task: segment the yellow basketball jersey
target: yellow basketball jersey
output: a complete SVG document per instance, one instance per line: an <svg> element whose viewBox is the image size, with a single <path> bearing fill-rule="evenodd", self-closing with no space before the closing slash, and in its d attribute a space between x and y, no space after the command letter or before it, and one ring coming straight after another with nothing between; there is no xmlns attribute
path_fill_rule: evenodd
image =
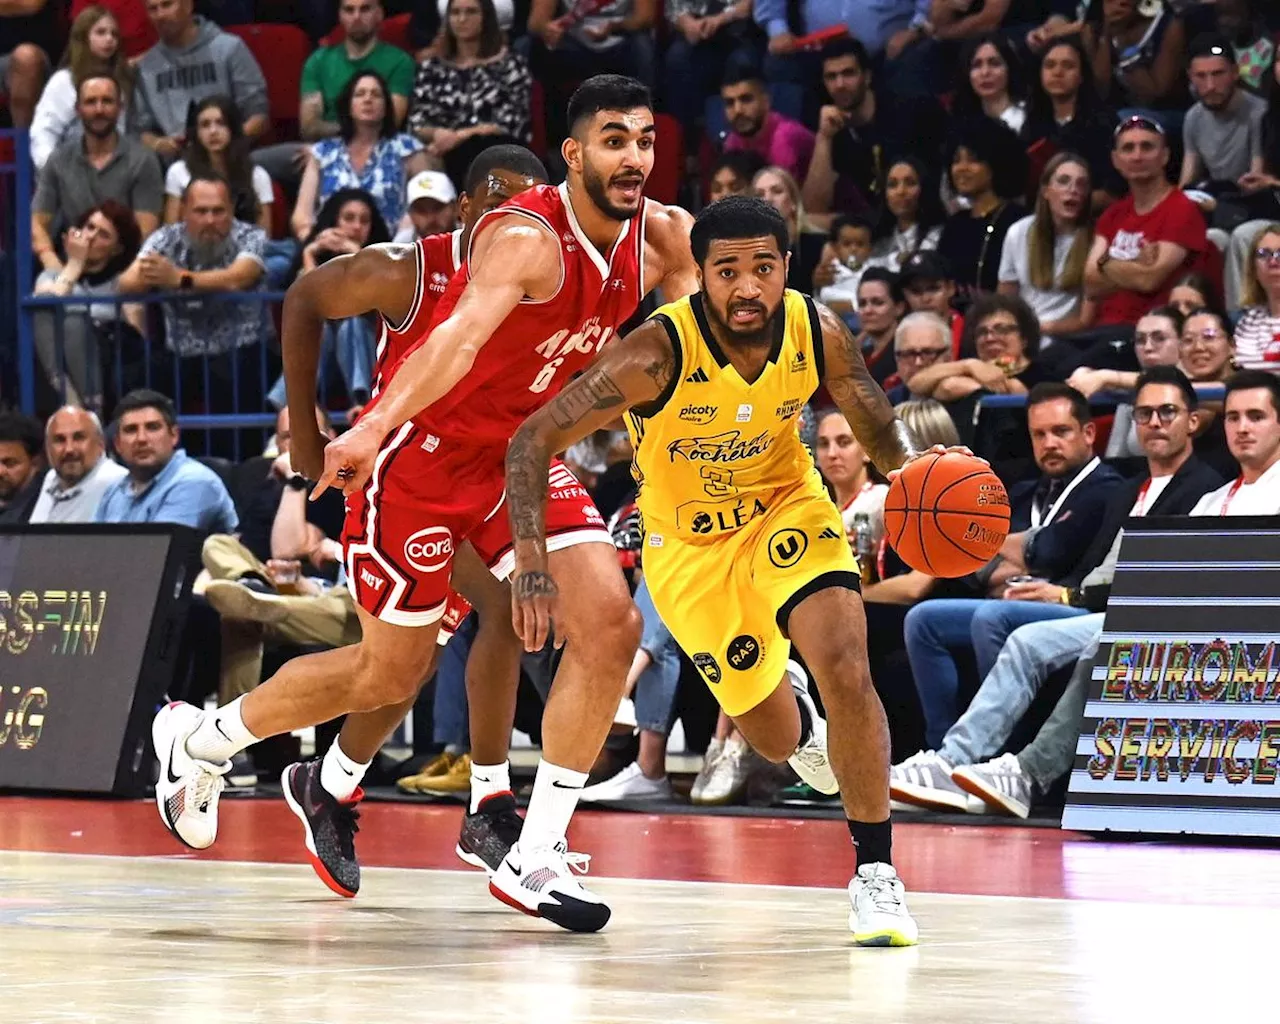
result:
<svg viewBox="0 0 1280 1024"><path fill-rule="evenodd" d="M666 328L675 350L675 384L658 408L633 409L626 417L635 453L633 471L639 486L638 502L651 544L667 535L706 542L738 529L767 512L780 497L802 485L823 492L810 453L799 437L799 414L821 380L821 331L813 301L803 294L788 289L775 323L775 335L765 368L754 384L744 381L712 335L699 294L661 307L651 316Z"/></svg>

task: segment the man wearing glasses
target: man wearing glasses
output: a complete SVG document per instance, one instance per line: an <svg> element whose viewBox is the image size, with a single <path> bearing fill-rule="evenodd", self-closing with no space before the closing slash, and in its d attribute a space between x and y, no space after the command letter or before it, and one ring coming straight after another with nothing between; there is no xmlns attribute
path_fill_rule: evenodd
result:
<svg viewBox="0 0 1280 1024"><path fill-rule="evenodd" d="M898 382L887 388L886 394L891 404L896 405L912 397L908 385L918 372L951 357L952 335L950 326L939 316L931 312L915 312L907 315L897 326L894 342ZM886 384L891 384L892 378Z"/></svg>
<svg viewBox="0 0 1280 1024"><path fill-rule="evenodd" d="M1055 583L1032 581L1010 585L1006 599L1045 604L1045 618L1013 629L967 710L946 733L936 752L924 752L891 769L891 794L895 799L934 809L985 812L992 809L1026 818L1031 805L1033 786L1045 791L1058 777L1056 750L1058 745L1052 736L1032 744L1026 751L989 761L1006 743L1049 675L1095 653L1118 556L1123 525L1130 516L1185 515L1223 479L1195 456L1191 440L1199 423L1197 395L1186 376L1175 367L1158 365L1139 377L1133 417L1147 462L1143 475L1114 489L1094 541L1069 575ZM1079 712L1064 725L1078 731ZM1063 605L1073 609L1075 617L1062 618Z"/></svg>
<svg viewBox="0 0 1280 1024"><path fill-rule="evenodd" d="M1085 293L1100 300L1098 325L1129 327L1152 309L1165 303L1175 279L1186 272L1201 269L1209 249L1204 219L1197 206L1170 183L1165 173L1171 155L1163 128L1156 122L1143 117L1131 117L1120 123L1114 133L1112 159L1116 169L1129 185L1129 195L1108 208L1098 220L1095 238L1085 268Z"/></svg>

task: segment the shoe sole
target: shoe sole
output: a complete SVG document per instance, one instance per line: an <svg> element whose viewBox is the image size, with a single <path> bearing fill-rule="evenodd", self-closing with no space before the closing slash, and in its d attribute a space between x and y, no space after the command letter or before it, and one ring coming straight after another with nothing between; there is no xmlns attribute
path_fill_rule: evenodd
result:
<svg viewBox="0 0 1280 1024"><path fill-rule="evenodd" d="M964 773L962 769L958 769L953 773L952 780L961 789L984 802L988 807L1002 811L1011 816L1025 820L1029 815L1030 806L986 786L977 777Z"/></svg>
<svg viewBox="0 0 1280 1024"><path fill-rule="evenodd" d="M319 858L315 848L313 833L302 807L293 796L289 777L293 765L282 771L281 782L284 797L289 808L301 822L304 828L305 844L308 854L308 858L317 876L333 892L348 899L356 897L357 893L345 887L332 876Z"/></svg>
<svg viewBox="0 0 1280 1024"><path fill-rule="evenodd" d="M563 902L559 905L550 903L543 909L530 908L507 894L490 879L489 886L491 894L504 904L530 917L546 920L568 931L579 933L594 933L602 929L608 922L611 916L611 909L601 904L590 904L562 895L555 897ZM598 907L602 916L598 922L574 920L574 905L585 907Z"/></svg>
<svg viewBox="0 0 1280 1024"><path fill-rule="evenodd" d="M936 790L906 786L890 782L890 798L915 806L938 811L962 813L966 811L967 801L959 796L947 798Z"/></svg>
<svg viewBox="0 0 1280 1024"><path fill-rule="evenodd" d="M491 876L494 872L479 856L465 849L460 842L455 845L455 854L462 862L470 866L484 871L487 875Z"/></svg>
<svg viewBox="0 0 1280 1024"><path fill-rule="evenodd" d="M918 944L918 938L914 938L894 930L884 930L878 932L859 934L854 932L854 940L857 945L864 947L910 947Z"/></svg>
<svg viewBox="0 0 1280 1024"><path fill-rule="evenodd" d="M219 580L210 582L205 591L205 598L221 616L264 624L276 624L288 616L288 608L278 603L275 595L263 595L254 593L236 581Z"/></svg>

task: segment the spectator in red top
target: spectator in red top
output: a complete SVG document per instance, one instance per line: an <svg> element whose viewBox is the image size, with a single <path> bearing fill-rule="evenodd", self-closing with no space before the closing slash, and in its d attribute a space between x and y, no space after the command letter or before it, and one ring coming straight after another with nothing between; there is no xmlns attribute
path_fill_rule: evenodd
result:
<svg viewBox="0 0 1280 1024"><path fill-rule="evenodd" d="M71 17L73 21L83 10L92 5L104 8L113 14L117 22L120 34L120 44L125 56L131 58L139 56L158 42L156 30L147 15L144 0L72 0Z"/></svg>
<svg viewBox="0 0 1280 1024"><path fill-rule="evenodd" d="M1163 128L1153 120L1138 116L1122 121L1115 131L1112 157L1115 168L1129 185L1129 195L1108 208L1099 219L1085 271L1085 293L1100 300L1098 325L1131 325L1155 307L1165 304L1174 282L1186 271L1201 268L1208 246L1204 219L1196 205L1170 183L1165 174L1171 154Z"/></svg>
<svg viewBox="0 0 1280 1024"><path fill-rule="evenodd" d="M729 68L720 90L726 118L732 130L724 142L724 151L749 150L761 155L767 164L785 169L798 181L805 180L815 141L814 134L802 124L773 111L766 85L758 70L748 67Z"/></svg>

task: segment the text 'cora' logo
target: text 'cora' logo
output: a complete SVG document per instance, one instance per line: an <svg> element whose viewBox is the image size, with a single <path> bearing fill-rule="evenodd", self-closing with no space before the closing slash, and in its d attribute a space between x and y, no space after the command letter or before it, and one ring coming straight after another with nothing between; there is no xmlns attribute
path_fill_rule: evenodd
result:
<svg viewBox="0 0 1280 1024"><path fill-rule="evenodd" d="M431 527L415 533L406 541L404 551L406 559L411 566L421 572L435 572L447 565L451 558L454 548L451 530L441 527Z"/></svg>

